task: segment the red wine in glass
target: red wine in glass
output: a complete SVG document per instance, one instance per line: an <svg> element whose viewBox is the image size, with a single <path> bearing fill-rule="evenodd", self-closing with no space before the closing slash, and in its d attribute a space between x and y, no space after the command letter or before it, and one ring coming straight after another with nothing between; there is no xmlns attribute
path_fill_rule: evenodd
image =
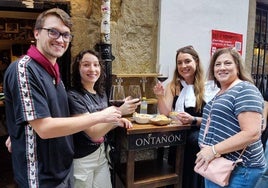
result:
<svg viewBox="0 0 268 188"><path fill-rule="evenodd" d="M168 79L169 71L169 65L165 64L167 65L161 64L163 65L159 64L158 66L158 70L156 71L158 71L158 75L157 77L158 81L162 83Z"/></svg>
<svg viewBox="0 0 268 188"><path fill-rule="evenodd" d="M163 82L167 80L169 78L166 76L159 76L157 77L158 81Z"/></svg>
<svg viewBox="0 0 268 188"><path fill-rule="evenodd" d="M125 95L124 91L124 87L121 85L113 85L111 89L111 92L109 98L109 104L115 106L119 107L120 106L124 103Z"/></svg>
<svg viewBox="0 0 268 188"><path fill-rule="evenodd" d="M109 100L110 105L114 106L119 107L124 103L124 100Z"/></svg>

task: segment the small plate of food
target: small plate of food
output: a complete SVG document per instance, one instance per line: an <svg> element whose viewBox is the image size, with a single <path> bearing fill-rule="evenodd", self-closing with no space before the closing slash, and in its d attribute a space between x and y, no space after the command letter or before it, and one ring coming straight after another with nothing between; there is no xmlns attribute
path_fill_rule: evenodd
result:
<svg viewBox="0 0 268 188"><path fill-rule="evenodd" d="M136 112L134 113L133 114L133 118L136 123L141 124L146 124L150 123L150 119L153 118L154 115L146 114L141 114Z"/></svg>
<svg viewBox="0 0 268 188"><path fill-rule="evenodd" d="M153 124L161 126L169 124L172 122L172 119L167 117L168 116L166 116L162 114L159 114L150 119L150 122Z"/></svg>

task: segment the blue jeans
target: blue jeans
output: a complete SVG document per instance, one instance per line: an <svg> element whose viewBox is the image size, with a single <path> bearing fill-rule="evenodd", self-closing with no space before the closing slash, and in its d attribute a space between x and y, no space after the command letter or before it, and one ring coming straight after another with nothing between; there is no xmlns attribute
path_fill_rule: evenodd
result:
<svg viewBox="0 0 268 188"><path fill-rule="evenodd" d="M265 156L267 163L264 173L259 179L257 182L256 186L254 187L257 188L264 188L268 186L268 140L266 141Z"/></svg>
<svg viewBox="0 0 268 188"><path fill-rule="evenodd" d="M254 187L256 183L263 173L264 169L265 168L250 168L239 166L237 166L232 173L230 178L229 185L224 187L225 188L254 188ZM222 187L206 179L205 180L205 188L220 188ZM264 188L263 186L262 188ZM267 184L266 185L267 187Z"/></svg>

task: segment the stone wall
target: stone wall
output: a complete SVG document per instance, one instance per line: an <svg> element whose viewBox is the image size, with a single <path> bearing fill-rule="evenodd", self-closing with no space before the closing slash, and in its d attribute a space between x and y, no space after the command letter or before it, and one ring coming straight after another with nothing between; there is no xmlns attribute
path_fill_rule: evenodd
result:
<svg viewBox="0 0 268 188"><path fill-rule="evenodd" d="M111 0L111 34L112 52L115 57L113 63L113 73L151 73L155 72L157 56L157 42L158 24L159 0L141 0L137 1L129 0ZM100 42L100 32L101 10L101 0L71 0L71 14L74 24L73 30L74 38L72 45L72 54L75 55L82 49L90 48L94 48L96 43ZM87 11L91 10L90 15Z"/></svg>

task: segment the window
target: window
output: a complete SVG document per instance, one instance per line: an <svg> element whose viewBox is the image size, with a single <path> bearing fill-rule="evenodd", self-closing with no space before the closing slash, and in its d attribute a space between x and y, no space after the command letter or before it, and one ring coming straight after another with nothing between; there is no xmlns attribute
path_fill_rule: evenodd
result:
<svg viewBox="0 0 268 188"><path fill-rule="evenodd" d="M252 63L251 72L256 85L260 90L263 94L266 90L268 82L267 83L268 71L268 7L264 5L257 5L256 14L255 34L254 43L254 47Z"/></svg>

